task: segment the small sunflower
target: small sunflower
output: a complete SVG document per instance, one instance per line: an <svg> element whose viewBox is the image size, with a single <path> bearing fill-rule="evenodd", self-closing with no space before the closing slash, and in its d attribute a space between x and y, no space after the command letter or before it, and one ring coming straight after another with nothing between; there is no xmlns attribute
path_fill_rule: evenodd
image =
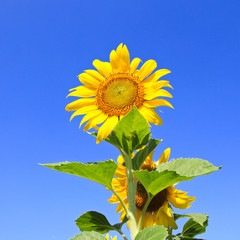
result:
<svg viewBox="0 0 240 240"><path fill-rule="evenodd" d="M84 131L94 128L98 130L97 144L109 135L120 119L130 111L134 105L135 105L148 122L157 125L162 125L162 120L155 111L156 107L163 106L173 107L166 99L160 99L160 97L171 97L173 96L162 87L171 87L168 81L164 80L158 81L161 77L171 72L167 69L163 69L153 72L157 66L156 61L152 60L146 61L138 71L137 68L142 59L135 58L130 62L130 56L126 45L120 44L116 50L112 50L110 54L110 62L103 62L97 59L93 61L93 66L98 70L86 70L78 76L80 81L83 85L70 89L71 93L67 96L81 97L79 99L66 105L66 111L75 111L69 120L78 115L85 115L80 122L80 127L85 122Z"/></svg>
<svg viewBox="0 0 240 240"><path fill-rule="evenodd" d="M158 193L151 201L144 216L143 223L142 227L145 228L149 226L158 225L162 225L166 227L170 226L174 229L178 228L172 215L172 210L170 204L177 208L181 209L185 209L190 207L189 203L193 202L196 198L185 195L188 193L176 189L174 186L170 186ZM120 196L128 208L127 188L127 184L126 167L122 165L124 161L121 155L118 158L118 167L115 173L116 178L112 179L112 184L115 190ZM147 193L145 189L142 184L138 180L137 185L135 201L136 209L136 217L138 222L141 216L143 208L148 198ZM157 162L152 161L153 152L147 157L140 170L146 170L151 171L158 165L167 162L169 158L170 154L170 148L167 148L162 154ZM117 207L116 212L122 212L120 218L121 222L125 216L125 212L122 206L117 197L113 194L111 198L108 201L111 203L119 203Z"/></svg>

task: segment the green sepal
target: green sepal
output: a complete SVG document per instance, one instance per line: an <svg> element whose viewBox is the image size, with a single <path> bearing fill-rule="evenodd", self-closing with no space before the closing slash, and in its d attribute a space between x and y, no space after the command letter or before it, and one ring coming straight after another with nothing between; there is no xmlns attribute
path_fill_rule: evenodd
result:
<svg viewBox="0 0 240 240"><path fill-rule="evenodd" d="M76 220L75 221L76 225L79 227L80 231L84 232L89 231L95 231L102 234L106 233L112 230L116 230L117 231L121 230L122 225L127 221L127 219L120 223L113 225L110 224L106 217L102 214L95 211L89 211L91 212L87 212L82 215Z"/></svg>
<svg viewBox="0 0 240 240"><path fill-rule="evenodd" d="M130 155L133 151L142 147L147 144L150 138L150 130L147 122L145 118L141 115L136 106L134 106L131 111L127 114L121 119L113 130L111 134L105 141L106 141L118 147L119 148L125 150L123 151Z"/></svg>
<svg viewBox="0 0 240 240"><path fill-rule="evenodd" d="M109 188L109 189L113 189L112 188L111 182L117 168L117 164L113 160L109 160L104 162L91 163L83 164L85 163L75 162L71 162L73 163L67 162L54 163L46 164L39 164L41 165L58 171L67 173L82 177L94 181L103 185Z"/></svg>
<svg viewBox="0 0 240 240"><path fill-rule="evenodd" d="M204 175L208 174L217 170L222 167L216 167L207 161L195 158L180 158L173 161L161 164L156 167L154 171L149 172L148 170L136 171L133 172L137 179L142 183L144 187L151 197L155 196L156 194L170 186L186 180L190 180L197 176Z"/></svg>
<svg viewBox="0 0 240 240"><path fill-rule="evenodd" d="M158 145L162 140L154 139L150 139L150 140L147 146L143 149L137 152L135 156L132 158L132 162L133 170L139 170L141 167L143 163L148 156Z"/></svg>
<svg viewBox="0 0 240 240"><path fill-rule="evenodd" d="M149 227L148 227L143 230L139 232L135 238L135 240L148 240L146 239L153 240L165 240L167 238L168 234L168 232L166 228L162 226L158 225L153 226Z"/></svg>
<svg viewBox="0 0 240 240"><path fill-rule="evenodd" d="M97 232L91 231L93 232L86 232L73 236L75 237L68 240L106 240L106 237Z"/></svg>

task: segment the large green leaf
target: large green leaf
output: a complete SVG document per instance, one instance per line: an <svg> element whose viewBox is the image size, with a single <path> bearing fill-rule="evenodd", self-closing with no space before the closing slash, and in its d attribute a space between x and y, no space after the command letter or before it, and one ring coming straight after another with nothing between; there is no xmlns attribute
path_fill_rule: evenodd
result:
<svg viewBox="0 0 240 240"><path fill-rule="evenodd" d="M150 130L147 122L144 117L140 114L136 106L134 106L132 110L122 118L113 130L111 134L106 140L107 141L120 148L124 149L125 152L129 154L130 153L135 150L142 147L143 146L147 143L150 137Z"/></svg>
<svg viewBox="0 0 240 240"><path fill-rule="evenodd" d="M108 232L111 230L113 230L113 226L109 223L106 217L102 214L94 211L89 211L91 212L87 212L82 215L76 220L75 219L76 224L82 232L87 231L95 231L103 234Z"/></svg>
<svg viewBox="0 0 240 240"><path fill-rule="evenodd" d="M133 157L132 161L133 169L135 170L139 170L145 160L148 156L158 145L162 140L152 139L151 139L148 144L145 148L137 152L135 156Z"/></svg>
<svg viewBox="0 0 240 240"><path fill-rule="evenodd" d="M196 176L205 175L220 169L219 167L216 167L207 161L195 158L180 158L173 161L161 164L156 167L155 171L150 172L146 170L140 171L134 171L134 174L137 178L143 185L151 198L164 189L170 186L178 183L185 180L190 180Z"/></svg>
<svg viewBox="0 0 240 240"><path fill-rule="evenodd" d="M89 163L85 164L78 162L71 162L73 163L65 162L55 163L45 164L41 164L41 165L52 169L71 174L78 176L83 177L101 184L111 189L111 185L112 179L117 168L117 164L112 160L107 160L109 161L94 163Z"/></svg>
<svg viewBox="0 0 240 240"><path fill-rule="evenodd" d="M85 232L74 236L76 237L69 239L70 240L106 240L105 236L104 236L97 232L91 231L93 232Z"/></svg>
<svg viewBox="0 0 240 240"><path fill-rule="evenodd" d="M135 240L165 240L167 238L168 234L167 230L166 228L162 226L157 225L155 226L147 227L147 228L139 232L135 238Z"/></svg>

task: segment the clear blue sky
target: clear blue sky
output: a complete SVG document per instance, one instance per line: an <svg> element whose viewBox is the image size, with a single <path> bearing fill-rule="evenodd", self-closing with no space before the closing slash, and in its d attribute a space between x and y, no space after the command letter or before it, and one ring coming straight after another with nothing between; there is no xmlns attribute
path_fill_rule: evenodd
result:
<svg viewBox="0 0 240 240"><path fill-rule="evenodd" d="M95 144L95 139L78 129L80 118L76 118L69 124L70 113L64 112L65 105L73 99L65 99L69 89L78 85L77 75L85 69L92 68L91 62L96 58L107 62L111 50L116 48L120 42L126 43L132 57L140 57L144 61L155 58L159 68L168 68L173 72L166 77L174 87L171 103L175 106L175 110L163 108L163 126L152 128L154 137L164 139L157 149L156 159L167 146L172 148L171 158L184 157L198 157L208 160L217 166L223 165L223 169L210 175L197 178L189 182L181 183L178 188L189 192L189 195L198 197L192 207L184 212L208 213L210 217L207 232L201 236L209 240L236 239L238 235L239 207L239 149L240 143L239 118L240 56L239 45L240 39L239 18L240 4L238 0L164 0L152 1L102 0L38 0L32 1L2 0L0 4L0 46L1 98L0 171L0 187L1 191L0 204L0 239L9 240L67 240L80 232L74 224L74 219L86 211L95 210L106 214L111 223L116 223L120 216L113 214L116 206L108 204L107 199L112 195L105 188L90 181L41 167L37 163L44 163L66 161L103 161L111 158L116 159L118 155L117 151L107 143Z"/></svg>

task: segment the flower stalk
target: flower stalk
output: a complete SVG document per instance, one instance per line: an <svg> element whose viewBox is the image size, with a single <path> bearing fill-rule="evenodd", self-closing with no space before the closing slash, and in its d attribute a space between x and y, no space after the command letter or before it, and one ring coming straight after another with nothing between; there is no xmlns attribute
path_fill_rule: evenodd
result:
<svg viewBox="0 0 240 240"><path fill-rule="evenodd" d="M136 209L135 202L136 186L136 182L133 175L132 170L132 164L131 155L125 154L125 158L127 177L128 193L129 207L127 216L129 220L131 232L131 239L135 239L136 236L138 232L138 228L136 218Z"/></svg>

